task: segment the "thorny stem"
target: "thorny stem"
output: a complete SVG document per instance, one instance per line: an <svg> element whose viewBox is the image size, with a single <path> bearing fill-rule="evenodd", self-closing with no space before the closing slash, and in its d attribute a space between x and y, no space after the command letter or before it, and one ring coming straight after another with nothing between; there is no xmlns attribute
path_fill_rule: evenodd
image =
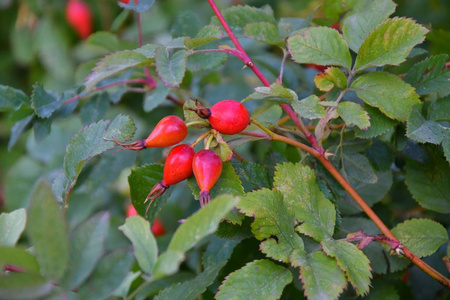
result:
<svg viewBox="0 0 450 300"><path fill-rule="evenodd" d="M266 132L269 136L271 140L280 141L292 145L305 151L317 158L330 173L346 191L355 201L386 237L395 242L398 242L400 246L398 252L404 256L423 271L446 287L450 287L450 280L415 255L403 245L402 245L389 229L357 192L344 177L324 155L320 154L320 152L302 143L284 136L279 135L271 131L258 122L253 120L252 121L254 124Z"/></svg>
<svg viewBox="0 0 450 300"><path fill-rule="evenodd" d="M243 61L247 67L249 67L265 86L270 86L270 83L255 64L253 63L248 55L239 42L221 13L216 4L214 0L208 0L208 2L236 48L240 51L243 56ZM281 104L282 109L284 110L299 128L311 145L316 149L323 155L324 151L322 147L318 144L316 139L312 133L307 129L305 125L288 104Z"/></svg>

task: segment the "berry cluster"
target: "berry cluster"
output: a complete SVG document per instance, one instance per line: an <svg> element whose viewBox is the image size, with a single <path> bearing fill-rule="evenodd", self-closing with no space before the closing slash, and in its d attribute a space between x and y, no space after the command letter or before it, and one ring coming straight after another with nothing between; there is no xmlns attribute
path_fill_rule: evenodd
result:
<svg viewBox="0 0 450 300"><path fill-rule="evenodd" d="M202 207L210 202L210 191L220 177L222 170L222 160L215 152L209 149L204 149L195 153L192 145L184 144L180 144L171 149L166 160L163 173L163 179L152 188L144 202L151 201L147 209L148 210L154 200L160 196L172 185L189 178L193 173L200 189L200 203ZM250 116L246 108L239 102L232 100L224 100L217 103L210 108L205 108L196 101L196 108L190 109L195 112L200 117L208 120L212 128L220 133L230 135L236 134L244 130L250 122ZM160 120L148 137L143 140L139 140L128 144L122 143L115 138L109 139L118 145L124 147L120 150L140 150L151 147L167 147L175 145L183 141L186 137L188 133L187 127L183 120L176 116L167 116Z"/></svg>

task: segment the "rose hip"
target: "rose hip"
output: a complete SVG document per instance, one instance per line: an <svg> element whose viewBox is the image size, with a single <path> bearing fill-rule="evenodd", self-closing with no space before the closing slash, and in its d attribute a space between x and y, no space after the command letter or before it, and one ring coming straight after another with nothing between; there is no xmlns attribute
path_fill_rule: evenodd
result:
<svg viewBox="0 0 450 300"><path fill-rule="evenodd" d="M204 149L195 154L192 164L193 171L198 185L201 191L200 194L200 203L202 207L210 202L210 191L220 177L222 169L222 162L219 156L214 152L212 150Z"/></svg>

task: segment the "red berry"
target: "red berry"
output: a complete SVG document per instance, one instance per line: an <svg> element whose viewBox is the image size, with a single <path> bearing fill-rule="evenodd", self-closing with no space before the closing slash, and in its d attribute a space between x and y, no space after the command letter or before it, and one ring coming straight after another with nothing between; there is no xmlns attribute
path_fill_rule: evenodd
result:
<svg viewBox="0 0 450 300"><path fill-rule="evenodd" d="M186 125L182 119L176 116L167 116L162 119L159 122L150 134L145 140L141 140L128 144L119 142L116 138L109 139L105 138L105 140L112 141L121 146L125 149L134 150L140 150L144 149L148 147L167 147L172 146L184 140L187 135L188 131Z"/></svg>
<svg viewBox="0 0 450 300"><path fill-rule="evenodd" d="M323 72L329 67L327 66L312 64L306 64L305 66L316 69L316 70L320 72Z"/></svg>
<svg viewBox="0 0 450 300"><path fill-rule="evenodd" d="M219 132L222 133L231 135L236 134L242 131L247 127L250 122L250 116L247 110L244 105L237 101L233 100L224 100L219 102L212 106L210 110L211 114L208 119L212 127Z"/></svg>
<svg viewBox="0 0 450 300"><path fill-rule="evenodd" d="M222 162L219 156L214 152L210 150L205 149L200 151L195 155L192 163L193 169L194 174L199 187L201 191L200 194L200 203L202 207L207 204L210 200L210 196L209 192L219 178L221 174L222 168Z"/></svg>
<svg viewBox="0 0 450 300"><path fill-rule="evenodd" d="M126 215L127 219L128 218L132 216L138 215L138 214L135 208L132 204L129 204L127 208Z"/></svg>
<svg viewBox="0 0 450 300"><path fill-rule="evenodd" d="M82 1L78 0L70 0L66 7L66 19L72 28L76 31L80 38L84 39L88 37L92 32L92 19L90 9L88 5Z"/></svg>
<svg viewBox="0 0 450 300"><path fill-rule="evenodd" d="M164 225L160 220L156 219L155 219L152 228L151 226L151 231L155 237L164 235L165 233L165 229Z"/></svg>
<svg viewBox="0 0 450 300"><path fill-rule="evenodd" d="M332 28L338 31L340 31L340 26L339 22L335 22L334 24L330 26Z"/></svg>
<svg viewBox="0 0 450 300"><path fill-rule="evenodd" d="M129 4L129 0L120 0L118 1L125 4ZM138 2L138 0L134 0L134 4L137 4Z"/></svg>
<svg viewBox="0 0 450 300"><path fill-rule="evenodd" d="M166 147L174 145L184 140L187 135L188 131L186 126L183 120L176 116L167 116L160 120L160 121L145 141L145 147Z"/></svg>
<svg viewBox="0 0 450 300"><path fill-rule="evenodd" d="M182 144L175 147L171 150L168 156L164 166L163 176L163 180L156 184L152 189L148 195L144 203L151 199L151 201L147 209L148 210L152 203L154 199L160 196L172 185L182 181L190 177L193 173L192 166L193 159L195 154L194 150L191 146L186 144Z"/></svg>

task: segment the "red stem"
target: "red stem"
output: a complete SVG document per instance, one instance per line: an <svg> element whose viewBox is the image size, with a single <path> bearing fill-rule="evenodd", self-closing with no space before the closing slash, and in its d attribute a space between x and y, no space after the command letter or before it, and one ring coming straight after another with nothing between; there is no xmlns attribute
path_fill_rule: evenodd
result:
<svg viewBox="0 0 450 300"><path fill-rule="evenodd" d="M221 13L216 4L213 0L207 0L225 30L235 46L241 53L243 61L247 67L249 67L265 86L270 86L270 83L255 64L253 63L248 55L239 42ZM322 147L318 145L317 141L314 136L306 127L293 110L288 104L281 104L282 109L287 113L314 148L322 155L325 153Z"/></svg>

